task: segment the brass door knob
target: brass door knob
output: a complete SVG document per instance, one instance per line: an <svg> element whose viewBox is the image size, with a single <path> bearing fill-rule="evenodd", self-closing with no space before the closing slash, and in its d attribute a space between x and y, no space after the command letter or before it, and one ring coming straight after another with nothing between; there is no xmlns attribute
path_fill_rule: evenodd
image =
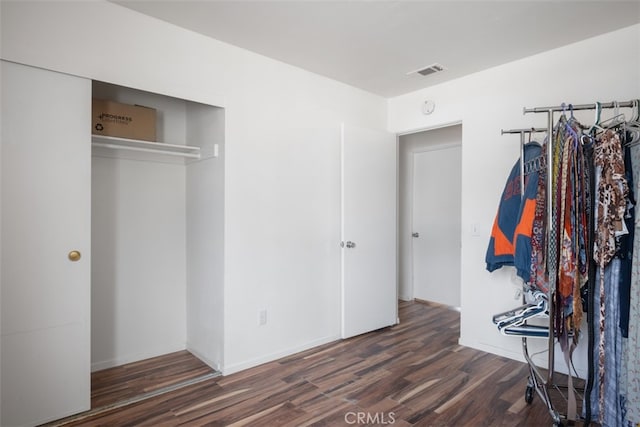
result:
<svg viewBox="0 0 640 427"><path fill-rule="evenodd" d="M74 251L70 251L68 255L69 260L75 262L81 259L81 254L79 251L73 250Z"/></svg>

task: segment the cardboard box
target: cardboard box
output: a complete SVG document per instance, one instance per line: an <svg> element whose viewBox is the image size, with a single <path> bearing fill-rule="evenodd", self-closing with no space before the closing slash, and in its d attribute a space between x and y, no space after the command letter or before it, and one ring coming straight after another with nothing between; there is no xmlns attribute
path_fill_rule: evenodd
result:
<svg viewBox="0 0 640 427"><path fill-rule="evenodd" d="M150 141L156 141L156 109L141 106L124 104L106 100L92 99L92 134L98 135Z"/></svg>

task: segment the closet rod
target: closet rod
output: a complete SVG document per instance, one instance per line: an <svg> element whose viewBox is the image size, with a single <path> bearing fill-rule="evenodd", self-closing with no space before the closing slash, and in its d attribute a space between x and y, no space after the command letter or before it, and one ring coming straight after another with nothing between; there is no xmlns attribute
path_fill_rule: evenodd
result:
<svg viewBox="0 0 640 427"><path fill-rule="evenodd" d="M155 149L139 147L127 146L98 142L93 142L92 146L112 149L119 150L125 150L158 154L163 155L197 159L201 158L200 154L196 153L187 153L171 151Z"/></svg>
<svg viewBox="0 0 640 427"><path fill-rule="evenodd" d="M523 114L530 113L537 113L555 111L560 111L573 109L574 111L579 110L589 110L597 108L597 103L591 104L579 104L575 105L567 104L558 106L544 107L540 107L528 108L524 107ZM601 108L616 108L616 106L622 108L629 108L633 107L633 101L618 102L599 103Z"/></svg>

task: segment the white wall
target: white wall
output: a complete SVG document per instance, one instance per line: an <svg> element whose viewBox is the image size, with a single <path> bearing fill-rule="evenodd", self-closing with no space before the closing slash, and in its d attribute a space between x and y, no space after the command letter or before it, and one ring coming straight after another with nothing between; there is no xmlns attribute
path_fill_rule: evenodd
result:
<svg viewBox="0 0 640 427"><path fill-rule="evenodd" d="M484 253L505 175L517 157L517 144L513 137L500 137L500 128L544 125L544 117L521 114L523 106L554 105L565 100L576 103L640 97L639 25L423 90L386 101L376 96L150 18L108 2L1 2L1 58L18 62L210 104L226 107L224 326L224 369L227 373L336 338L339 334L339 147L338 123L343 121L364 127L384 128L388 117L389 130L400 133L459 121L463 122L462 344L514 357L520 357L519 343L498 334L491 323L491 314L513 306L511 275L506 270L491 274L484 271ZM433 116L423 116L420 107L424 99L434 99L437 105ZM268 325L258 327L258 311L268 309ZM480 236L471 236L470 224L480 223Z"/></svg>
<svg viewBox="0 0 640 427"><path fill-rule="evenodd" d="M184 349L186 340L186 242L185 238L186 218L185 190L186 178L185 165L148 162L150 157L136 153L94 149L92 167L92 248L97 254L92 260L92 369L97 370ZM165 143L186 144L186 103L180 100L98 82L93 82L92 97L125 103L151 106L157 109L157 140ZM96 157L96 156L130 156L125 159Z"/></svg>
<svg viewBox="0 0 640 427"><path fill-rule="evenodd" d="M412 209L414 165L413 158L415 153L459 145L461 144L461 134L462 130L460 125L454 125L434 129L423 130L413 133L401 135L399 139L398 173L399 177L399 192L398 196L399 210L398 232L399 262L398 274L399 298L403 300L410 300L414 298L414 292L412 276L413 272L412 259ZM453 197L461 197L459 189L452 194L448 193Z"/></svg>
<svg viewBox="0 0 640 427"><path fill-rule="evenodd" d="M508 172L518 157L518 136L500 136L500 129L539 126L546 126L545 115L522 114L523 107L558 105L563 102L579 104L598 101L628 100L640 97L640 24L478 73L424 90L389 99L389 128L393 131L403 133L413 129L426 128L461 120L463 127L462 150L462 285L461 344L521 360L521 340L501 336L491 322L491 315L519 305L514 298L515 287L511 270L505 269L490 274L485 269L484 260L492 223ZM428 117L421 113L421 103L427 99L435 100L436 111ZM474 237L470 231L473 223L479 224L479 235ZM579 360L584 354L574 357L583 373L586 365ZM591 120L593 112L579 116L587 123ZM624 58L620 61L610 62L612 58Z"/></svg>
<svg viewBox="0 0 640 427"><path fill-rule="evenodd" d="M339 123L343 121L363 127L383 129L386 125L386 103L384 99L333 81L170 25L107 2L22 2L1 2L1 58L13 61L224 107L226 112L225 168L224 371L229 372L337 338L340 332L339 253ZM268 325L258 327L258 311L268 309Z"/></svg>
<svg viewBox="0 0 640 427"><path fill-rule="evenodd" d="M225 155L224 132L224 110L192 103L187 106L187 142L201 146L202 159L187 164L187 220L186 224L187 240L187 348L194 354L217 370L221 370L223 366L224 318L224 277L224 162ZM218 145L218 154L215 158L214 145Z"/></svg>
<svg viewBox="0 0 640 427"><path fill-rule="evenodd" d="M164 164L130 160L93 157L92 162L92 277L92 371L184 349L186 340L185 233L185 169L183 165Z"/></svg>

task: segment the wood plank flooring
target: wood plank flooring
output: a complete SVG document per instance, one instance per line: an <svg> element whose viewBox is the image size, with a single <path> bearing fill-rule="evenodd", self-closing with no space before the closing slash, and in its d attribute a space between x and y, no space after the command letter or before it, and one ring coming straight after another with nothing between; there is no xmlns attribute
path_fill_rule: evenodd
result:
<svg viewBox="0 0 640 427"><path fill-rule="evenodd" d="M115 410L66 424L72 426L336 426L363 425L428 426L549 426L553 423L546 408L536 395L531 405L525 404L524 397L528 371L525 364L457 345L459 330L459 313L437 305L401 301L399 313L401 324L349 339L335 342L234 374L215 378Z"/></svg>
<svg viewBox="0 0 640 427"><path fill-rule="evenodd" d="M186 351L180 351L174 353L99 371L92 373L91 380L91 408L94 409L113 404L184 382L193 380L204 375L215 373L213 369Z"/></svg>

